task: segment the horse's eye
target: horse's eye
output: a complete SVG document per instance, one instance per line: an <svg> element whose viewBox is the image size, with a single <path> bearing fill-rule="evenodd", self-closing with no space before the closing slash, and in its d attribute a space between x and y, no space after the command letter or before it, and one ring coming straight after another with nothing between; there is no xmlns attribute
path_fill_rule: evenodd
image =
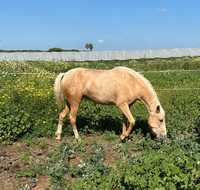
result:
<svg viewBox="0 0 200 190"><path fill-rule="evenodd" d="M163 121L163 119L160 119L161 124Z"/></svg>

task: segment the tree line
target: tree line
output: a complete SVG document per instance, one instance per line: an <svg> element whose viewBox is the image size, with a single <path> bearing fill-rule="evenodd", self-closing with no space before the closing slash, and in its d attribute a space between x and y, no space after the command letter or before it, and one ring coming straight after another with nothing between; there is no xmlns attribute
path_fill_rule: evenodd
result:
<svg viewBox="0 0 200 190"><path fill-rule="evenodd" d="M4 49L0 49L0 52L10 53L17 52L75 52L86 51L86 50L92 51L94 49L94 45L91 43L86 43L84 47L87 50L74 49L67 49L56 47L50 48L47 50L39 50L35 49L37 50L29 49L19 49L21 50L16 49L10 50Z"/></svg>

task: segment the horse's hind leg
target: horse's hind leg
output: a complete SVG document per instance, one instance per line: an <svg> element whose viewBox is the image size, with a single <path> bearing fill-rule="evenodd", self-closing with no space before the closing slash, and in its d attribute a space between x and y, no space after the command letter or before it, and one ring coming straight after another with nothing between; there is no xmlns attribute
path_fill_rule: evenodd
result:
<svg viewBox="0 0 200 190"><path fill-rule="evenodd" d="M80 140L80 137L78 132L77 129L76 123L77 113L79 105L78 103L72 103L74 104L70 104L70 113L69 118L70 116L70 122L73 128L73 130L75 137L76 140Z"/></svg>
<svg viewBox="0 0 200 190"><path fill-rule="evenodd" d="M55 134L56 136L56 140L61 140L61 135L62 131L63 121L67 114L68 114L69 110L68 106L66 105L62 112L59 114L59 120L57 130Z"/></svg>
<svg viewBox="0 0 200 190"><path fill-rule="evenodd" d="M122 104L118 106L123 113L125 115L129 122L129 126L127 130L126 131L126 127L124 123L123 126L123 131L120 137L121 139L122 140L129 136L130 132L132 131L133 127L135 124L135 120L132 115L130 111L129 107L127 103L123 103L125 104Z"/></svg>

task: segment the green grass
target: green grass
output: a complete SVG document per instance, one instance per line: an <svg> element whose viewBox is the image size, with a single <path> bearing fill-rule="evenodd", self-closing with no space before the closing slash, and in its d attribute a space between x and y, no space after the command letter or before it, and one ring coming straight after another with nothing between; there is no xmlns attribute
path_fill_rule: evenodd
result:
<svg viewBox="0 0 200 190"><path fill-rule="evenodd" d="M145 107L141 103L137 103L130 108L136 120L136 128L125 143L120 143L119 138L123 117L119 110L114 106L96 104L88 100L84 100L81 104L78 114L78 126L83 142L79 144L74 141L73 132L68 120L65 120L65 125L63 135L64 139L61 145L54 146L48 154L48 159L42 164L33 164L29 154L23 153L20 158L23 162L33 166L19 171L17 177L36 177L40 175L47 175L50 179L52 189L128 189L200 189L200 129L200 90L195 88L200 88L200 57L184 57L182 58L156 59L147 59L120 61L74 62L34 62L30 61L24 62L0 62L0 69L2 73L0 80L0 130L0 141L4 143L8 141L21 141L32 147L37 147L43 150L47 149L49 145L45 140L40 142L41 136L44 140L49 137L53 139L57 124L58 116L58 109L55 103L53 91L53 84L56 76L59 72L63 72L75 67L100 68L111 68L118 65L128 66L138 71L165 71L167 72L143 72L144 76L151 81L166 112L166 117L168 136L168 140L163 142L151 138L146 121L148 115ZM8 74L13 73L41 73L29 75L25 74ZM173 73L166 70L186 70L185 72L174 71ZM78 160L73 164L73 159ZM192 73L187 70L195 70Z"/></svg>

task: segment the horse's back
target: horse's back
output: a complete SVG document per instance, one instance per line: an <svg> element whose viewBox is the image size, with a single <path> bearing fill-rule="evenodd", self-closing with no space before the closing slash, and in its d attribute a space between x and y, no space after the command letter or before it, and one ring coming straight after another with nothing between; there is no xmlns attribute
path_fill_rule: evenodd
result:
<svg viewBox="0 0 200 190"><path fill-rule="evenodd" d="M121 70L119 66L109 70L90 70L89 73L89 77L87 80L86 87L84 93L85 95L90 97L98 102L113 103L118 104L118 102L126 101L132 98L134 95L133 89L135 84L136 86L136 82L133 76L128 73L125 67L124 66Z"/></svg>
<svg viewBox="0 0 200 190"><path fill-rule="evenodd" d="M78 74L79 76L79 74L84 75L94 75L98 77L104 76L109 75L107 76L112 76L112 73L117 73L115 72L121 73L119 72L124 73L137 73L136 71L127 67L123 66L117 66L111 69L91 69L79 67L78 68L74 68L70 70L65 73L66 76L70 76Z"/></svg>
<svg viewBox="0 0 200 190"><path fill-rule="evenodd" d="M65 76L65 83L71 85L77 85L77 83L85 85L92 83L95 85L107 88L111 85L117 83L118 87L120 85L124 86L125 84L128 85L128 84L132 86L138 82L138 79L143 79L143 78L140 74L133 70L127 67L119 66L118 66L111 69L105 70L100 69L96 69L80 68L82 67L72 69L66 72L64 76Z"/></svg>
<svg viewBox="0 0 200 190"><path fill-rule="evenodd" d="M134 70L124 66L117 66L115 67L111 70L123 73L129 75L136 77L138 77L138 75L141 76L141 74L140 74Z"/></svg>
<svg viewBox="0 0 200 190"><path fill-rule="evenodd" d="M130 101L137 96L138 92L138 79L134 76L135 71L130 69L126 67L121 67L119 66L112 69L106 70L93 69L79 68L72 69L65 73L64 81L63 81L66 94L70 94L72 96L78 95L79 96L86 96L98 102L103 103L116 103L126 101Z"/></svg>

